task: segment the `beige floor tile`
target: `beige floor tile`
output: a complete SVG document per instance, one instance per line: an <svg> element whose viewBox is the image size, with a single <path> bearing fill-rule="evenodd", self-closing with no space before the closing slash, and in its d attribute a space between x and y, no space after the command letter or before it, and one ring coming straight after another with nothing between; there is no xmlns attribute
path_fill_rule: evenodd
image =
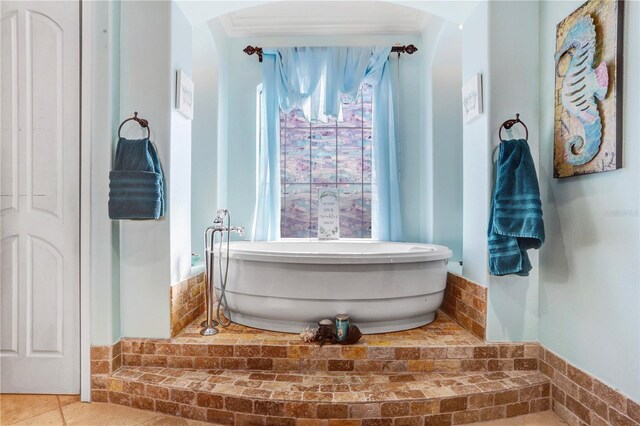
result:
<svg viewBox="0 0 640 426"><path fill-rule="evenodd" d="M114 404L98 403L84 403L78 402L62 407L64 418L66 425L117 426L138 425L160 416L157 413L148 411L140 410Z"/></svg>
<svg viewBox="0 0 640 426"><path fill-rule="evenodd" d="M57 425L125 426L134 425L157 426L206 426L206 423L135 409L114 404L96 403L81 403L78 396L32 395L6 395L0 395L0 405L2 416L0 424L5 425L42 426ZM561 426L567 424L551 412L544 412L508 419L474 424L478 426ZM59 399L61 408L57 407Z"/></svg>
<svg viewBox="0 0 640 426"><path fill-rule="evenodd" d="M59 403L61 407L72 404L78 402L80 402L80 395L58 395L58 397Z"/></svg>
<svg viewBox="0 0 640 426"><path fill-rule="evenodd" d="M482 426L562 426L567 424L552 412L549 411L545 412L520 416L515 418L492 421L487 422L473 423L473 425Z"/></svg>
<svg viewBox="0 0 640 426"><path fill-rule="evenodd" d="M2 394L0 397L0 424L4 425L8 425L54 410L58 410L58 401L56 395L39 395L17 394Z"/></svg>
<svg viewBox="0 0 640 426"><path fill-rule="evenodd" d="M62 416L60 409L57 409L20 421L16 423L12 424L12 426L53 426L63 426L64 424Z"/></svg>

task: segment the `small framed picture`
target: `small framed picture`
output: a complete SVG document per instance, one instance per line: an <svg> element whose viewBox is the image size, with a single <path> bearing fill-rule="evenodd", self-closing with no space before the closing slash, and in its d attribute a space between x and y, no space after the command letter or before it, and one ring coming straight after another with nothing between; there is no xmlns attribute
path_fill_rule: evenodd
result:
<svg viewBox="0 0 640 426"><path fill-rule="evenodd" d="M189 120L193 120L194 92L194 85L192 80L182 70L178 70L176 80L176 97L175 106L177 110Z"/></svg>
<svg viewBox="0 0 640 426"><path fill-rule="evenodd" d="M469 123L477 117L482 114L483 110L482 109L482 74L475 74L462 88L463 119L465 123Z"/></svg>
<svg viewBox="0 0 640 426"><path fill-rule="evenodd" d="M318 240L334 240L340 238L339 199L339 188L319 188L318 193L319 200L318 207Z"/></svg>

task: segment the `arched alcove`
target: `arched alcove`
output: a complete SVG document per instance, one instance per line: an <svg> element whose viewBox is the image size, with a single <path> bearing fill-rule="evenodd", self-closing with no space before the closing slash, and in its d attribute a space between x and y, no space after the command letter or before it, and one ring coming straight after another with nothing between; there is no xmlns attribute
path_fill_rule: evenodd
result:
<svg viewBox="0 0 640 426"><path fill-rule="evenodd" d="M448 22L458 32L458 22L462 21L476 2L463 2L454 8L434 2L365 2L386 5L391 14L395 10L407 12L407 18L398 11L397 20L406 19L407 25L393 25L395 15L387 17L389 35L375 27L374 20L354 15L354 26L359 25L360 33L346 26L322 25L315 21L308 21L308 33L299 28L284 28L276 32L261 21L261 30L246 31L256 10L264 20L270 20L277 24L276 12L286 10L285 2L236 3L222 2L207 6L196 2L178 2L180 6L194 22L194 34L200 34L203 27L209 31L209 37L194 36L194 49L198 47L199 39L204 41L200 46L216 57L215 64L204 64L206 56L194 52L194 81L199 88L200 62L211 69L210 75L216 74L217 84L215 89L205 82L205 89L217 97L217 111L204 116L196 114L193 124L192 213L192 243L194 252L201 252L201 231L211 219L211 213L218 207L229 207L237 224L251 227L255 192L255 86L261 79L261 69L255 56L249 57L241 52L247 44L274 46L315 45L416 44L420 49L416 54L403 56L400 61L400 128L402 141L400 149L401 188L406 236L409 241L436 242L455 245L456 258L461 258L461 237L448 231L458 225L457 233L461 233L461 221L455 222L458 212L450 213L461 204L461 183L447 178L447 184L433 192L427 188L426 175L429 164L448 170L454 165L450 160L443 164L426 158L427 131L432 132L431 124L443 118L443 114L428 115L425 98L430 95L423 88L434 71L446 73L446 47L439 47L450 34L443 36L436 30ZM456 153L443 153L458 146L444 141L441 137L434 154L454 158ZM426 197L448 199L447 205L436 211L429 208L434 202L424 202ZM434 222L437 218L448 226L436 232L426 232L426 221ZM211 153L199 144L208 143L215 136L216 152ZM432 56L438 61L443 60L442 66L425 60L424 56ZM449 103L459 102L458 88ZM391 58L394 62L393 73L398 73L396 58ZM201 101L202 92L198 91L196 108ZM304 2L307 9L318 2ZM362 10L366 10L362 2L356 2ZM414 21L419 23L419 28L411 25ZM448 109L444 114L456 115ZM344 1L339 6L348 9ZM455 168L462 169L459 161ZM206 159L197 153L207 154Z"/></svg>

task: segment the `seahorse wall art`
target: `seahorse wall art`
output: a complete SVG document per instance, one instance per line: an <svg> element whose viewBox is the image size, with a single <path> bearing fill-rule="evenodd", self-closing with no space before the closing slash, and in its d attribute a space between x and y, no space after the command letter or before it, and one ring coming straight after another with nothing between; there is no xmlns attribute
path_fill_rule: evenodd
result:
<svg viewBox="0 0 640 426"><path fill-rule="evenodd" d="M602 128L601 119L596 100L603 100L607 94L608 82L608 74L606 62L602 61L594 70L593 65L596 48L596 33L593 19L589 16L583 16L577 20L568 33L559 52L556 53L556 66L562 56L572 50L572 56L562 82L561 98L563 106L570 115L579 119L584 128L584 138L580 135L574 135L564 144L564 157L566 162L571 165L582 165L592 160L598 152L601 144Z"/></svg>
<svg viewBox="0 0 640 426"><path fill-rule="evenodd" d="M613 170L621 167L621 92L621 81L622 11L623 3L610 0L589 0L558 24L556 36L555 75L554 177L564 177Z"/></svg>

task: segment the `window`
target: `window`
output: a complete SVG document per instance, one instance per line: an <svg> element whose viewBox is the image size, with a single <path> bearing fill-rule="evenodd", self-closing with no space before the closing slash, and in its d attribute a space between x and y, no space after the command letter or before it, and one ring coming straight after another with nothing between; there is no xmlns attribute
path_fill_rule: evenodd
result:
<svg viewBox="0 0 640 426"><path fill-rule="evenodd" d="M371 238L372 137L372 87L365 83L361 88L357 101L353 103L342 102L343 121L333 120L327 123L311 123L305 119L301 110L295 110L288 114L280 113L281 213L281 238L317 238L317 223L318 189L324 187L336 187L340 189L340 236L346 238Z"/></svg>

